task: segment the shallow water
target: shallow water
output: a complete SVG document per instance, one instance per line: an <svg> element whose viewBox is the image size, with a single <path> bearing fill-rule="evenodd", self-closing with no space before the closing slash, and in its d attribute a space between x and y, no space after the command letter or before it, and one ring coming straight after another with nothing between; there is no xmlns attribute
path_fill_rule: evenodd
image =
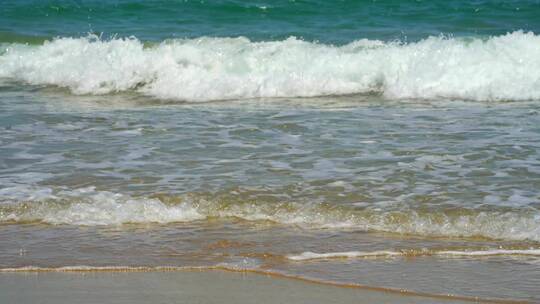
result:
<svg viewBox="0 0 540 304"><path fill-rule="evenodd" d="M426 102L390 102L375 96L330 97L317 99L261 100L159 106L130 96L82 97L37 88L5 87L2 103L2 207L1 267L124 266L209 266L223 263L237 267L266 269L331 281L410 289L425 292L500 298L538 299L540 240L538 203L538 115L536 102L488 103L446 101ZM325 257L305 252L330 253ZM520 284L514 285L518 273Z"/></svg>
<svg viewBox="0 0 540 304"><path fill-rule="evenodd" d="M265 271L340 283L406 289L433 294L450 294L486 298L540 301L540 111L540 45L537 1L427 3L419 1L405 5L393 1L326 4L299 1L271 3L223 1L210 4L195 2L160 2L118 1L105 8L103 2L21 1L3 5L0 17L0 267L5 271L15 268L104 267L214 266ZM342 23L333 22L329 16L340 16Z"/></svg>
<svg viewBox="0 0 540 304"><path fill-rule="evenodd" d="M60 304L67 303L93 303L97 301L117 304L124 303L172 302L180 300L184 303L252 303L256 296L258 303L372 303L376 302L393 303L420 303L424 304L439 303L470 303L470 301L461 301L442 297L434 298L410 295L404 297L401 293L357 288L342 288L310 283L305 281L280 278L275 276L245 273L240 274L215 270L210 272L192 269L179 271L128 272L44 273L0 273L0 300L10 303L31 303L35 302ZM281 292L276 294L276 289Z"/></svg>

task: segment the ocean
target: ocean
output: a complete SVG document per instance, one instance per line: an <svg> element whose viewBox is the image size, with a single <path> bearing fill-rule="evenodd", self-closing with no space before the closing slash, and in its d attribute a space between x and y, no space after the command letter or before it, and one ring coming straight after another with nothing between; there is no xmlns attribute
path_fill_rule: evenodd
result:
<svg viewBox="0 0 540 304"><path fill-rule="evenodd" d="M540 301L540 49L540 1L317 1L215 1L163 0L73 1L0 0L0 272L29 271L148 271L215 268L266 273L348 286L353 285L480 299Z"/></svg>

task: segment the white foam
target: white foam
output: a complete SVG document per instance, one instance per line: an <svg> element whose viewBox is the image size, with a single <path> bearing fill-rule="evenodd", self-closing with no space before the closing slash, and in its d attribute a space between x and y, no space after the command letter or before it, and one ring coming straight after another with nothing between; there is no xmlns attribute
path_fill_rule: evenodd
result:
<svg viewBox="0 0 540 304"><path fill-rule="evenodd" d="M347 229L442 237L479 237L495 239L540 241L540 212L533 210L501 210L481 211L467 209L446 211L442 209L429 212L416 210L406 205L399 206L402 210L396 210L394 205L377 205L359 210L351 207L324 203L270 202L244 201L235 196L209 197L205 195L189 194L173 198L169 204L167 198L137 197L105 191L98 191L92 187L79 189L54 189L18 186L0 190L0 222L21 222L38 221L51 224L87 225L117 225L129 223L163 223L192 221L210 218L237 218L249 221L268 221L285 225L294 225L309 229Z"/></svg>
<svg viewBox="0 0 540 304"><path fill-rule="evenodd" d="M322 253L308 252L304 252L298 255L289 255L286 257L290 260L298 261L315 260L329 259L354 258L379 257L384 257L399 256L403 254L395 251L375 251L371 252L353 251L347 252L340 252Z"/></svg>
<svg viewBox="0 0 540 304"><path fill-rule="evenodd" d="M380 258L386 258L400 256L421 256L472 257L483 257L504 255L509 256L540 256L540 249L489 249L487 250L473 250L469 251L463 250L450 250L448 251L424 250L395 251L391 250L366 252L360 251L337 252L323 253L306 252L296 255L288 255L287 259L295 261L324 260L333 259L342 259L365 258L375 257Z"/></svg>
<svg viewBox="0 0 540 304"><path fill-rule="evenodd" d="M102 41L93 36L82 38L59 38L39 46L15 44L5 45L0 52L0 77L36 84L54 85L67 88L76 94L102 94L132 90L158 98L192 101L201 101L266 97L301 97L350 94L379 93L389 98L406 99L420 99L443 98L487 101L506 100L529 100L540 99L540 35L518 31L486 40L431 37L416 43L404 44L365 40L359 40L343 46L336 46L305 42L294 38L271 42L252 42L245 38L206 38L168 41L146 48L136 39L116 39Z"/></svg>
<svg viewBox="0 0 540 304"><path fill-rule="evenodd" d="M18 222L39 221L51 224L62 224L91 226L104 225L116 225L130 223L162 223L192 221L204 218L191 205L179 204L169 207L157 199L145 198L134 198L120 194L103 191L97 191L92 187L71 191L61 191L54 195L50 192L41 189L39 200L32 202L24 212L0 212L0 221L14 221ZM60 202L70 201L66 206Z"/></svg>
<svg viewBox="0 0 540 304"><path fill-rule="evenodd" d="M491 250L469 251L444 251L438 252L438 255L455 256L487 256L508 255L512 255L535 256L540 256L540 249L524 249L520 250L504 249L493 249Z"/></svg>

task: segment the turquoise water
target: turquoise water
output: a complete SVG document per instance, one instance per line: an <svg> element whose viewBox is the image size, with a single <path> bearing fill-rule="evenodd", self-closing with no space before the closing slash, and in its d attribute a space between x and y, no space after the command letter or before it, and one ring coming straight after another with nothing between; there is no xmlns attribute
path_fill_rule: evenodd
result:
<svg viewBox="0 0 540 304"><path fill-rule="evenodd" d="M2 1L0 8L0 267L2 272L24 267L35 269L98 269L106 267L216 266L237 269L258 269L326 281L408 289L427 293L539 301L540 250L540 1Z"/></svg>
<svg viewBox="0 0 540 304"><path fill-rule="evenodd" d="M102 33L106 37L117 35L121 37L134 36L144 41L159 41L172 38L195 38L203 36L220 37L232 37L243 36L256 41L281 40L293 36L309 41L319 41L323 43L343 44L362 38L388 40L416 41L431 35L474 36L500 35L517 30L536 31L540 28L540 3L536 1L350 1L343 0L339 1L189 1L169 0L147 1L122 0L104 1L52 1L22 0L18 1L3 1L0 11L0 30L4 40L10 40L9 35L24 35L29 37L83 36L89 33Z"/></svg>

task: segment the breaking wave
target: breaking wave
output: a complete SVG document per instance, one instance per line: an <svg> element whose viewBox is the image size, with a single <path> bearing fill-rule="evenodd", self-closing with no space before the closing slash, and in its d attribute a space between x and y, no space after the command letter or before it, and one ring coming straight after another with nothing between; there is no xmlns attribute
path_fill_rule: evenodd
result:
<svg viewBox="0 0 540 304"><path fill-rule="evenodd" d="M57 225L63 224L88 226L107 225L118 225L132 223L163 223L201 221L216 218L235 218L247 221L267 221L284 225L294 225L309 229L351 229L363 231L374 231L440 237L475 237L495 239L540 241L540 212L532 208L524 210L506 209L477 210L464 208L452 209L423 210L404 205L400 209L358 208L354 206L319 203L280 202L251 199L242 199L237 196L224 194L220 195L191 193L180 196L172 196L157 194L146 197L133 197L123 194L104 191L98 191L91 187L74 190L32 190L15 188L0 189L0 224L38 222Z"/></svg>
<svg viewBox="0 0 540 304"><path fill-rule="evenodd" d="M149 46L134 38L102 40L94 36L79 38L58 38L36 46L13 43L0 45L0 77L35 85L52 85L69 89L73 94L103 94L132 91L160 99L191 101L284 97L304 97L353 94L379 94L391 99L460 99L481 101L520 100L540 100L540 36L530 32L517 31L504 35L485 39L467 38L430 37L416 43L385 42L363 39L341 46L313 43L291 38L281 41L253 42L245 38L208 38L172 40Z"/></svg>

